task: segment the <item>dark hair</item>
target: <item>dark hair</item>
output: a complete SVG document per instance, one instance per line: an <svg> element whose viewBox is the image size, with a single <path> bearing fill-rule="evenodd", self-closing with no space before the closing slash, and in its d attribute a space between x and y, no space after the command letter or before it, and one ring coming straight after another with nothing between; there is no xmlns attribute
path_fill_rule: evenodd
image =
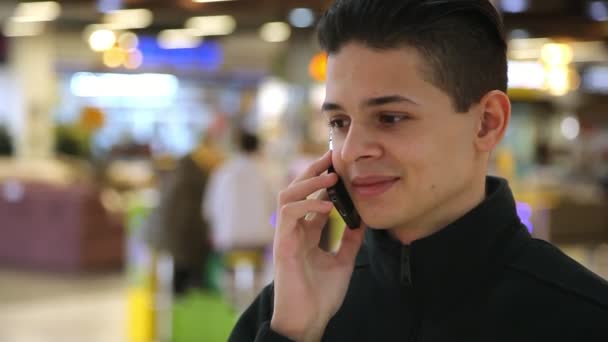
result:
<svg viewBox="0 0 608 342"><path fill-rule="evenodd" d="M239 145L241 150L247 153L252 153L257 151L259 147L259 140L257 136L249 133L247 132L241 132L239 138Z"/></svg>
<svg viewBox="0 0 608 342"><path fill-rule="evenodd" d="M321 47L330 54L335 54L347 43L356 41L375 49L390 49L404 47L414 47L427 62L421 71L428 81L448 94L452 99L455 109L460 112L467 111L472 104L479 102L486 93L493 90L507 91L507 70L506 45L503 23L495 7L487 0L336 0L323 16L318 24L318 36Z"/></svg>

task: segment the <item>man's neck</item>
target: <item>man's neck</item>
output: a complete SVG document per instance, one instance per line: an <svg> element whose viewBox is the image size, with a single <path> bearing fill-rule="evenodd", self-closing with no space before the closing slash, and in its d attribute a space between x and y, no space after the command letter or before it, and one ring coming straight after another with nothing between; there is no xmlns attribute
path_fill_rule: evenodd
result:
<svg viewBox="0 0 608 342"><path fill-rule="evenodd" d="M463 216L480 204L485 198L486 192L485 175L482 180L476 181L458 195L450 199L446 202L430 210L430 214L422 216L413 220L405 226L398 227L390 230L390 235L402 243L408 245L415 241L431 235L443 229Z"/></svg>

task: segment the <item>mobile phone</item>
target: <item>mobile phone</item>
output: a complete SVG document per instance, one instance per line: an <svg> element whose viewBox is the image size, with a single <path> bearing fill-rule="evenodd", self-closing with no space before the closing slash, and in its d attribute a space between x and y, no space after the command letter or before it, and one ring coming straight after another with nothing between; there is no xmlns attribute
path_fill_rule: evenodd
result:
<svg viewBox="0 0 608 342"><path fill-rule="evenodd" d="M334 186L327 188L327 192L331 201L332 201L338 212L350 229L355 229L360 227L361 223L361 218L352 201L340 177L338 177L338 182ZM336 173L332 165L328 169L328 173Z"/></svg>

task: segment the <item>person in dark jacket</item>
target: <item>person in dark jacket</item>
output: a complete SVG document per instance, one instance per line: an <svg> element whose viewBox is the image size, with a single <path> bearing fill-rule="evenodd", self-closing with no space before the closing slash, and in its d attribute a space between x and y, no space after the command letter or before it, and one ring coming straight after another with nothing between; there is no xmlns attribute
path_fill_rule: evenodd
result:
<svg viewBox="0 0 608 342"><path fill-rule="evenodd" d="M221 164L223 160L222 155L208 134L196 148L178 160L174 171L167 178L162 186L160 202L158 207L152 215L149 222L154 232L151 244L161 250L169 252L173 259L173 295L180 296L185 294L192 289L208 289L213 287L210 277L208 266L211 255L213 249L209 229L209 223L203 219L200 210L209 176L213 170Z"/></svg>
<svg viewBox="0 0 608 342"><path fill-rule="evenodd" d="M332 129L333 149L315 162L279 195L278 222L274 245L274 280L244 313L231 334L230 341L608 341L608 283L545 242L532 238L517 216L513 197L506 180L487 176L490 154L503 138L510 119L510 103L507 91L506 45L501 19L492 4L485 0L337 0L323 16L319 25L320 44L328 53L326 98L322 109ZM346 229L338 252L332 254L318 248L322 225L333 205L325 197L313 198L309 195L335 184L338 176L324 172L332 164L342 179L364 223L357 229Z"/></svg>

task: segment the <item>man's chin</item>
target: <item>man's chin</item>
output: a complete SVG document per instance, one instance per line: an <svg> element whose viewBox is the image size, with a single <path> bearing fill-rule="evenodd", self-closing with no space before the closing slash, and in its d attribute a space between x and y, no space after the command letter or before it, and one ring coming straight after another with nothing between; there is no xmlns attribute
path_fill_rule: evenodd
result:
<svg viewBox="0 0 608 342"><path fill-rule="evenodd" d="M366 226L367 227L374 230L387 230L391 229L396 226L390 222L386 220L377 220L379 219L366 220L364 216L362 216L362 219Z"/></svg>
<svg viewBox="0 0 608 342"><path fill-rule="evenodd" d="M389 230L404 226L404 222L409 222L411 218L398 215L391 215L387 212L379 212L377 209L375 212L371 212L365 211L360 212L362 220L366 225L368 227L375 230Z"/></svg>

